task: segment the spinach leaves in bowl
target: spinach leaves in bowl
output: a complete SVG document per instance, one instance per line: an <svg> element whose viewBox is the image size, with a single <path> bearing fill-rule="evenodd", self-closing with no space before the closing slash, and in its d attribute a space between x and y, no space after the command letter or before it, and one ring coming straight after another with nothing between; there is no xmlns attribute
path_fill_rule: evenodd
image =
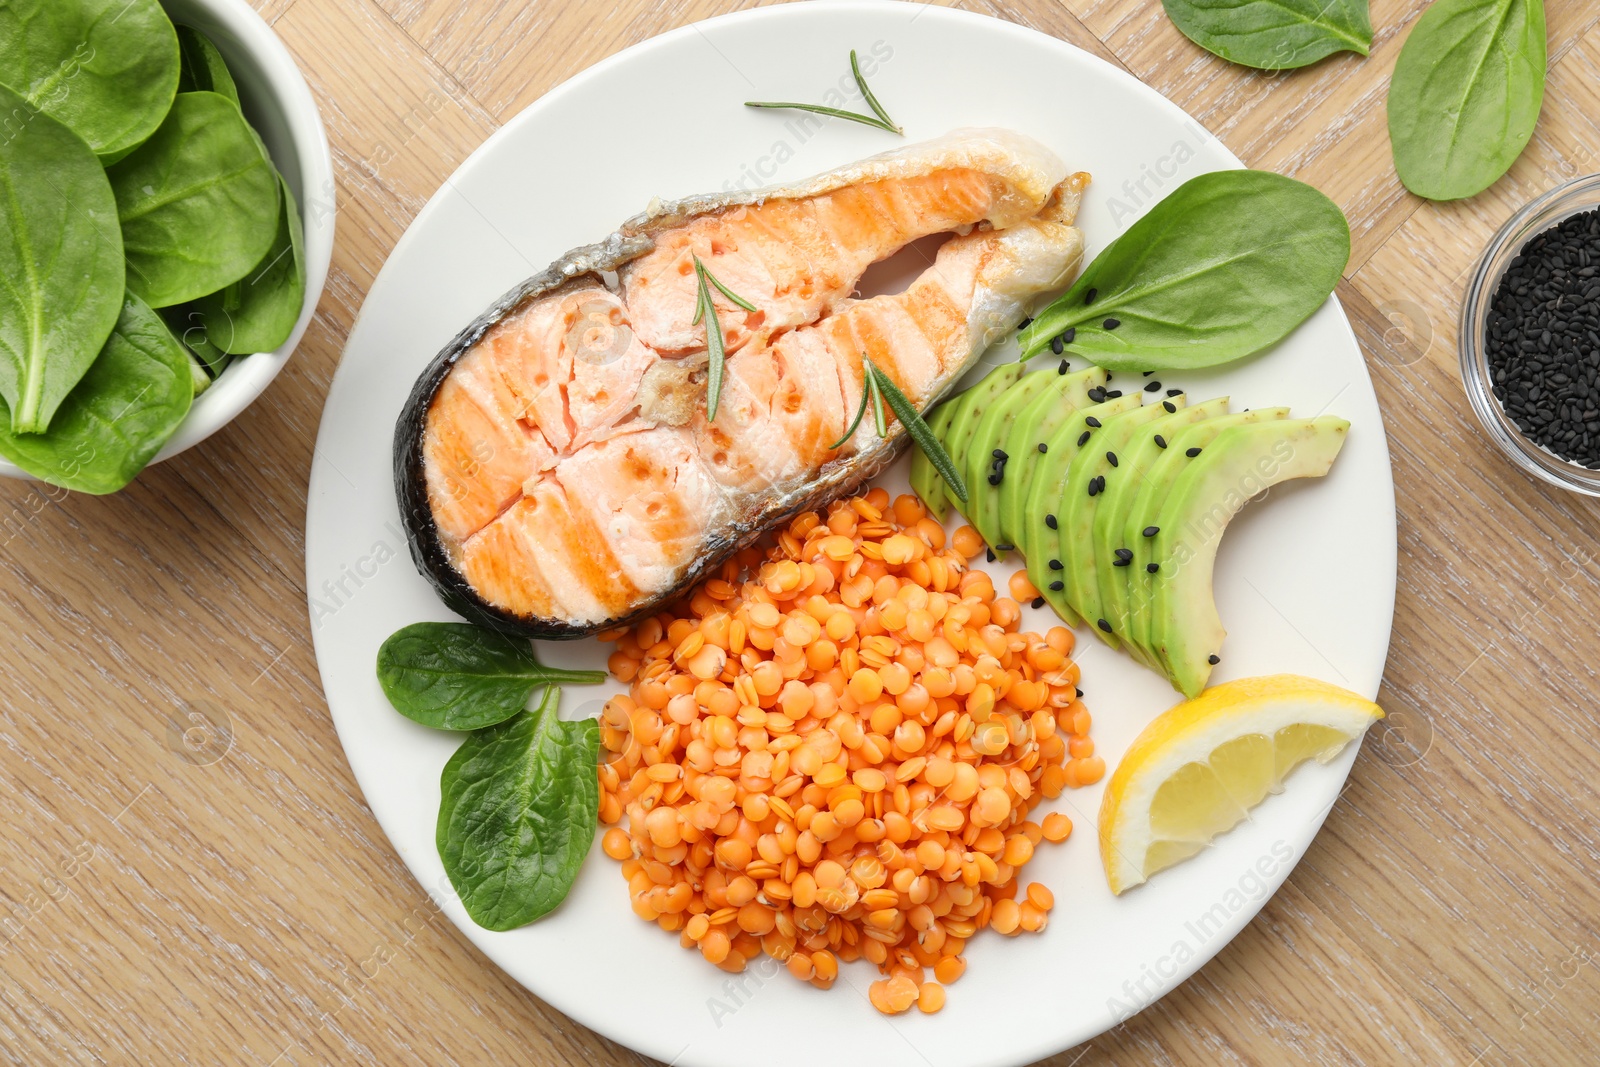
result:
<svg viewBox="0 0 1600 1067"><path fill-rule="evenodd" d="M195 28L174 26L156 0L18 0L0 6L0 104L6 115L6 151L0 155L0 193L14 209L0 214L0 270L13 281L0 295L0 454L34 477L83 492L112 493L130 481L173 435L194 400L236 357L278 348L290 337L303 309L306 287L302 230L294 197L241 110L235 81L216 46Z"/></svg>

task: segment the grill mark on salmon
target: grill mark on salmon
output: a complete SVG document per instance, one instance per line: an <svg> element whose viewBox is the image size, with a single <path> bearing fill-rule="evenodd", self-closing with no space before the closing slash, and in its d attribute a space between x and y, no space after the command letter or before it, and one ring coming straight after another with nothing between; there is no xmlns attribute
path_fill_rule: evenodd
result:
<svg viewBox="0 0 1600 1067"><path fill-rule="evenodd" d="M921 408L945 391L986 346L1019 321L1029 299L1068 280L1081 261L1081 239L1071 225L1088 176L1071 175L1042 146L1005 131L959 131L784 188L660 204L599 244L576 250L502 299L446 347L418 381L396 428L395 478L414 559L448 604L474 622L534 637L578 637L657 609L765 529L859 486L890 462L906 442L899 424L881 441L869 417L840 448L831 450L861 401L863 355L869 356ZM692 256L759 310L749 313L712 294L729 353L717 423L705 422L705 331L691 322L698 294ZM922 236L955 232L905 292L862 300L851 295L866 268Z"/></svg>

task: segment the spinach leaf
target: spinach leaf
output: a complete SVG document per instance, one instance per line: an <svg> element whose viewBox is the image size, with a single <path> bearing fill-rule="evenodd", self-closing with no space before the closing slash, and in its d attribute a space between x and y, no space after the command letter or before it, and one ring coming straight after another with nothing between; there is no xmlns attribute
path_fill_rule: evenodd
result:
<svg viewBox="0 0 1600 1067"><path fill-rule="evenodd" d="M34 108L10 90L0 86L0 105L8 125L0 151L0 394L8 404L13 433L45 431L60 404L88 370L117 321L122 305L124 274L122 243L112 190L96 155L70 128Z"/></svg>
<svg viewBox="0 0 1600 1067"><path fill-rule="evenodd" d="M1071 327L1076 333L1067 350L1110 370L1193 369L1225 363L1251 355L1279 341L1321 306L1339 281L1350 254L1350 232L1342 211L1320 191L1292 179L1263 171L1231 170L1197 176L1170 194L1096 257L1069 291L1038 315L1020 336L1024 359L1046 349L1054 337Z"/></svg>
<svg viewBox="0 0 1600 1067"><path fill-rule="evenodd" d="M391 703L404 716L429 727L450 730L473 730L499 723L524 710L535 688L560 684L597 684L605 680L605 672L562 670L541 665L528 642L466 624L422 622L402 628L384 642L377 657L377 679Z"/></svg>
<svg viewBox="0 0 1600 1067"><path fill-rule="evenodd" d="M189 410L193 395L188 356L172 337L159 316L135 296L127 294L116 327L88 371L59 408L47 433L14 434L5 420L0 420L0 453L30 474L54 485L94 494L106 494L122 488L150 462L180 425Z"/></svg>
<svg viewBox="0 0 1600 1067"><path fill-rule="evenodd" d="M596 834L599 799L598 767L599 725L594 719L566 723L558 718L560 688L548 687L539 708L469 735L444 769L441 779L441 803L436 832L437 848L451 882L472 920L488 930L509 930L544 916L565 900Z"/></svg>
<svg viewBox="0 0 1600 1067"><path fill-rule="evenodd" d="M220 52L204 34L192 27L181 25L176 27L180 50L181 64L178 92L212 91L229 99L237 107L241 104L235 83Z"/></svg>
<svg viewBox="0 0 1600 1067"><path fill-rule="evenodd" d="M174 337L191 353L193 360L206 373L208 382L217 378L231 361L233 357L216 344L210 336L208 324L191 302L182 305L161 309L160 314L166 322Z"/></svg>
<svg viewBox="0 0 1600 1067"><path fill-rule="evenodd" d="M196 300L192 306L210 339L226 353L243 354L272 351L287 341L300 317L305 298L305 279L302 223L292 193L279 176L281 203L277 237L263 260L244 277L218 293Z"/></svg>
<svg viewBox="0 0 1600 1067"><path fill-rule="evenodd" d="M237 108L221 95L209 92L179 93L165 122L144 145L108 171L121 223L128 267L127 286L153 307L165 307L213 293L245 276L264 256L277 234L278 192L276 174L263 148Z"/></svg>
<svg viewBox="0 0 1600 1067"><path fill-rule="evenodd" d="M1163 0L1164 7L1175 26L1195 43L1230 62L1265 70L1301 68L1342 50L1367 55L1373 40L1368 0Z"/></svg>
<svg viewBox="0 0 1600 1067"><path fill-rule="evenodd" d="M1431 200L1451 200L1473 196L1492 185L1509 170L1531 139L1542 104L1547 66L1546 22L1543 0L1439 0L1424 13L1405 42L1391 81L1387 110L1396 171L1408 190Z"/></svg>
<svg viewBox="0 0 1600 1067"><path fill-rule="evenodd" d="M122 157L149 137L161 123L173 101L179 74L178 42L172 24L157 0L8 0L0 5L0 80L36 107L70 127L106 162Z"/></svg>

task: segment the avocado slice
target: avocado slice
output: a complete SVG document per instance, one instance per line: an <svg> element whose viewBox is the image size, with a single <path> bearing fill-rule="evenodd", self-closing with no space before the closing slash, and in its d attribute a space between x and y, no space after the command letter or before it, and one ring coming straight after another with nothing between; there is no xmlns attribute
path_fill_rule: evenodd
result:
<svg viewBox="0 0 1600 1067"><path fill-rule="evenodd" d="M1208 446L1223 431L1242 425L1288 419L1289 408L1280 407L1220 415L1193 425L1176 434L1149 471L1129 511L1124 531L1124 545L1135 553L1127 570L1129 584L1128 631L1131 638L1150 652L1156 661L1151 665L1164 674L1168 673L1160 651L1151 638L1151 626L1157 574L1148 572L1148 563L1157 562L1153 538L1158 535L1161 509L1170 496L1175 480L1190 463L1189 450Z"/></svg>
<svg viewBox="0 0 1600 1067"><path fill-rule="evenodd" d="M923 451L914 447L911 460L910 484L913 491L923 502L929 513L942 523L946 520L948 498L947 486L943 478ZM949 424L955 413L957 405L964 393L939 405L926 417L926 421L935 438L944 443Z"/></svg>
<svg viewBox="0 0 1600 1067"><path fill-rule="evenodd" d="M1333 415L1307 419L1283 420L1236 426L1221 433L1180 473L1160 511L1161 532L1155 536L1155 550L1162 569L1156 578L1150 636L1169 667L1169 677L1179 691L1191 699L1203 691L1226 633L1215 607L1212 583L1216 552L1227 523L1254 496L1285 480L1326 475L1343 446L1350 423Z"/></svg>
<svg viewBox="0 0 1600 1067"><path fill-rule="evenodd" d="M1133 638L1127 624L1130 562L1118 563L1116 557L1118 549L1132 550L1135 546L1124 543L1128 512L1150 470L1172 437L1188 426L1227 413L1228 399L1223 397L1186 407L1168 398L1160 402L1169 406L1168 413L1138 428L1119 451L1120 464L1101 495L1094 517L1093 548L1102 603L1106 618L1130 655L1143 664L1160 670L1158 659Z"/></svg>
<svg viewBox="0 0 1600 1067"><path fill-rule="evenodd" d="M961 470L969 486L981 486L982 490L974 494L968 512L969 520L999 558L1015 545L1000 534L1000 510L1002 489L1011 472L1009 460L1013 455L1006 450L1008 431L1014 424L1018 412L1049 386L1056 376L1037 371L1023 374L988 406L976 425ZM1030 368L1036 364L1022 364Z"/></svg>
<svg viewBox="0 0 1600 1067"><path fill-rule="evenodd" d="M1028 368L1028 363L1014 362L996 368L961 395L959 408L952 416L944 441L946 449L957 469L965 474L975 432L983 417L1000 396L1019 380ZM968 479L968 502L961 512L971 521L980 496L996 491L985 479L975 481Z"/></svg>
<svg viewBox="0 0 1600 1067"><path fill-rule="evenodd" d="M1104 386L1107 376L1103 369L1092 367L1082 371L1056 374L1050 377L1049 384L1018 412L1004 446L1009 454L1000 488L1000 515L999 530L1002 542L1021 546L1020 537L1025 524L1024 515L1026 502L1038 461L1048 448L1051 436L1073 412L1092 403L1088 396L1089 389Z"/></svg>
<svg viewBox="0 0 1600 1067"><path fill-rule="evenodd" d="M1095 556L1092 531L1105 486L1122 474L1119 454L1137 430L1170 414L1167 408L1181 406L1185 398L1180 394L1160 403L1132 408L1104 422L1074 458L1057 505L1059 554L1063 562L1067 598L1079 616L1085 620L1098 638L1115 649L1122 644L1112 631L1099 593L1098 570L1109 563Z"/></svg>
<svg viewBox="0 0 1600 1067"><path fill-rule="evenodd" d="M1055 513L1065 481L1084 434L1095 432L1087 423L1092 418L1101 424L1121 413L1140 406L1140 397L1134 393L1075 410L1064 419L1046 443L1047 447L1030 472L1023 510L1023 522L1017 543L1026 560L1029 579L1059 616L1070 625L1078 620L1065 595L1064 565L1059 557L1057 535L1060 520Z"/></svg>

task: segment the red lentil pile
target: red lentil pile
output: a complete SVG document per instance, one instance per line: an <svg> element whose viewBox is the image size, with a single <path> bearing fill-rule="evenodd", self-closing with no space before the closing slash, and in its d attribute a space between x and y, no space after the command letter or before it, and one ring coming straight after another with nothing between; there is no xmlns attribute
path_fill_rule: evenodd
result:
<svg viewBox="0 0 1600 1067"><path fill-rule="evenodd" d="M1060 626L1043 635L1017 632L1021 607L968 562L984 549L975 531L963 526L950 539L915 498L874 491L798 517L765 548L746 549L676 607L617 634L609 669L631 689L608 702L602 717L601 820L610 826L601 843L629 881L633 909L724 970L739 972L764 951L800 979L828 989L843 963L866 958L884 975L870 987L871 1002L885 1013L942 1008L946 987L964 972L967 941L986 926L1008 935L1045 928L1053 895L1038 882L1022 888L1018 875L1041 841L1063 841L1073 828L1065 815L1027 818L1040 801L1100 779L1105 769L1089 738L1090 716L1078 696L1072 632Z"/></svg>

